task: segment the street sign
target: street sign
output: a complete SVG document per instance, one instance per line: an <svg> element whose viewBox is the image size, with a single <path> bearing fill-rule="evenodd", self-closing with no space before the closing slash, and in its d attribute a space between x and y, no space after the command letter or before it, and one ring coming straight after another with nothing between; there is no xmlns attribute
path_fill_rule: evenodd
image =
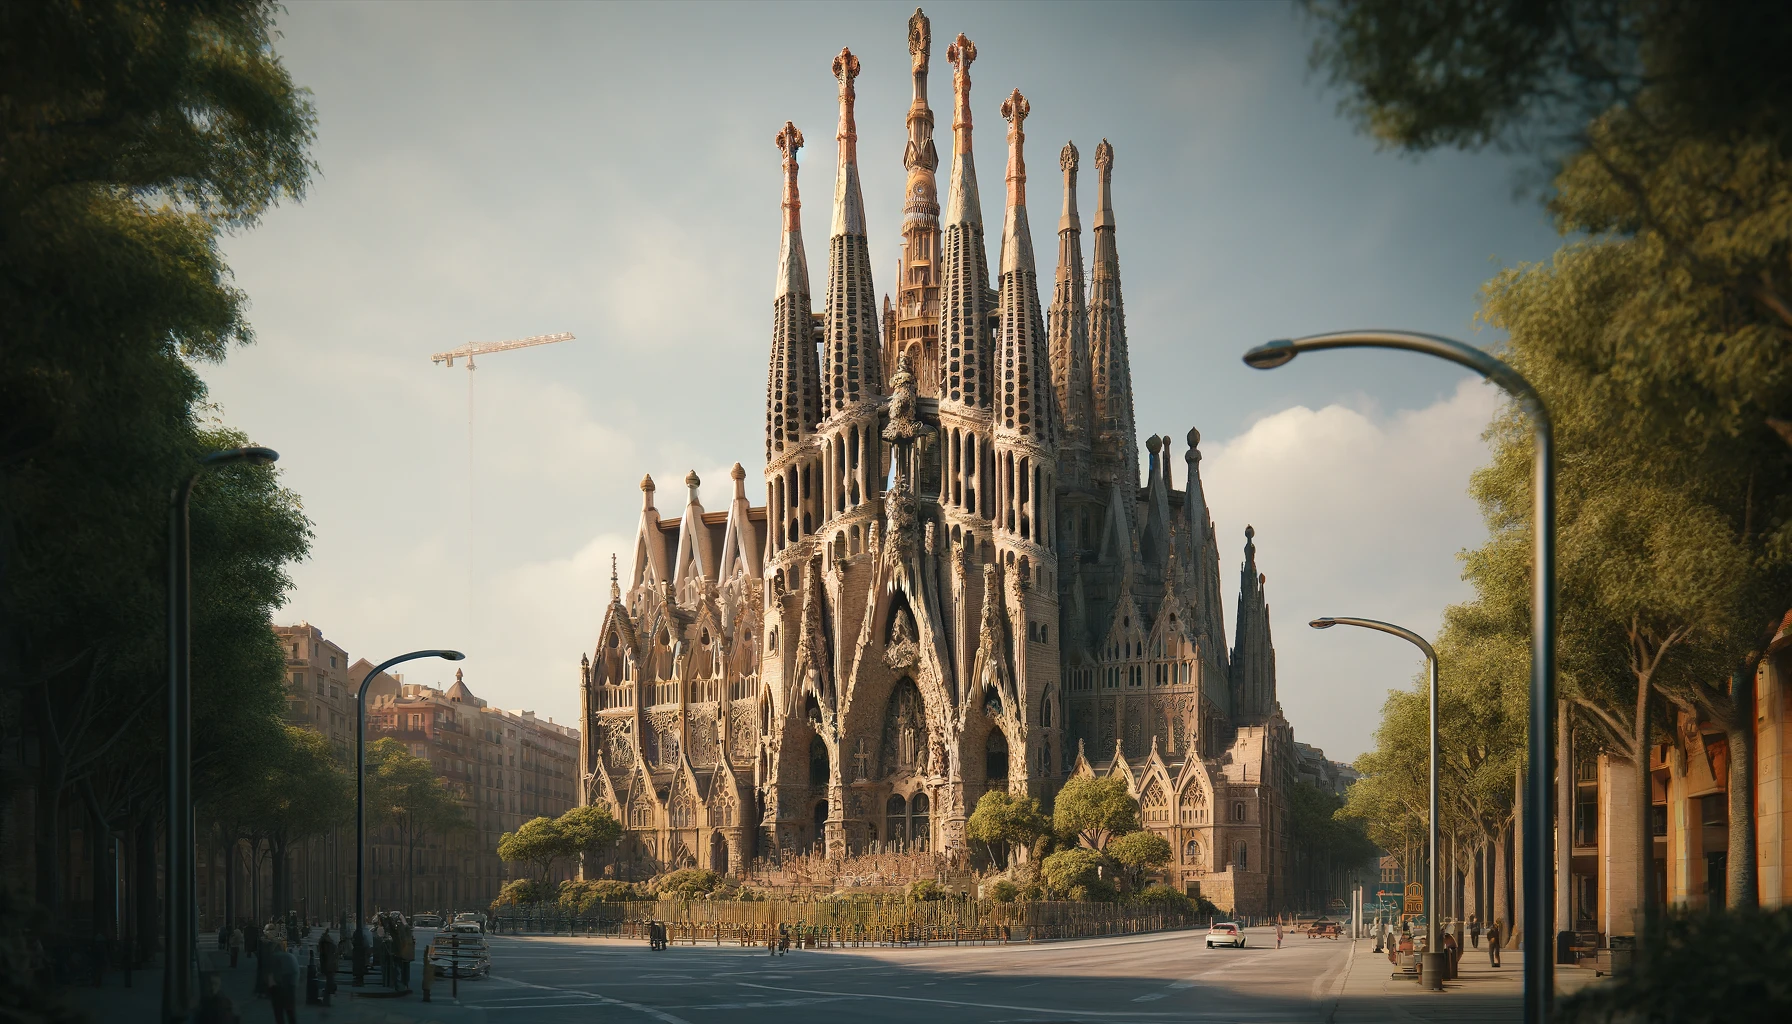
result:
<svg viewBox="0 0 1792 1024"><path fill-rule="evenodd" d="M1423 884L1416 882L1408 884L1405 888L1402 911L1403 918L1410 918L1422 916L1424 912L1424 901Z"/></svg>

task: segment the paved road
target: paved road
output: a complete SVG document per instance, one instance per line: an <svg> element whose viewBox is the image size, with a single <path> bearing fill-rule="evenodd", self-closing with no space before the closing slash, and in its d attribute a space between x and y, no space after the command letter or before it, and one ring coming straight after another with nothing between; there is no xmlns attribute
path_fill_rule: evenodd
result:
<svg viewBox="0 0 1792 1024"><path fill-rule="evenodd" d="M747 1024L821 1021L869 1024L921 1021L936 1024L967 1022L1064 1022L1263 1021L1314 1022L1324 1020L1348 959L1350 943L1291 937L1276 951L1272 929L1251 929L1246 949L1205 949L1201 931L1015 946L798 951L776 958L735 947L679 946L654 954L644 944L543 937L492 937L494 976L461 984L461 1002L483 1008L490 1024L568 1024L595 1020L668 1024Z"/></svg>

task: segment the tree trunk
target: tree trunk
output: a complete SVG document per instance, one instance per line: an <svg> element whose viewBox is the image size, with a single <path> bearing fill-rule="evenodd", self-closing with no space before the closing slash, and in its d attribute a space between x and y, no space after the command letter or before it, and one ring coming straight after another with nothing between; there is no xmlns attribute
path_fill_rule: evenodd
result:
<svg viewBox="0 0 1792 1024"><path fill-rule="evenodd" d="M1726 733L1729 749L1729 762L1727 771L1729 840L1726 862L1726 905L1728 909L1753 908L1758 904L1756 819L1754 807L1755 783L1755 677L1739 668L1733 674L1731 695L1734 708Z"/></svg>
<svg viewBox="0 0 1792 1024"><path fill-rule="evenodd" d="M1509 939L1512 935L1512 917L1509 896L1509 845L1512 827L1509 823L1498 829L1493 845L1490 911L1490 920L1499 922L1503 935Z"/></svg>
<svg viewBox="0 0 1792 1024"><path fill-rule="evenodd" d="M236 903L236 880L240 861L239 852L239 840L234 837L226 837L224 845L224 887L225 921L234 928L238 919Z"/></svg>
<svg viewBox="0 0 1792 1024"><path fill-rule="evenodd" d="M1462 915L1465 919L1470 916L1481 917L1479 901L1482 888L1480 877L1482 852L1485 846L1484 840L1478 837L1469 846L1464 868L1462 903Z"/></svg>

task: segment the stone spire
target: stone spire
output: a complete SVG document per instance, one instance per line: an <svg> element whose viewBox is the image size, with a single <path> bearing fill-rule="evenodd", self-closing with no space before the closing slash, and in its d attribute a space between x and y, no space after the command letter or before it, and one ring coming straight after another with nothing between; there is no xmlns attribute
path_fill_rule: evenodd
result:
<svg viewBox="0 0 1792 1024"><path fill-rule="evenodd" d="M1062 481L1068 488L1083 489L1089 488L1094 410L1080 221L1075 197L1080 157L1075 144L1067 142L1059 157L1064 179L1064 201L1058 230L1059 252L1052 303L1048 319L1048 344L1059 417Z"/></svg>
<svg viewBox="0 0 1792 1024"><path fill-rule="evenodd" d="M1200 437L1199 430L1191 428L1187 435L1188 449L1184 456L1187 467L1187 484L1184 507L1186 519L1183 533L1189 547L1188 569L1191 595L1196 603L1196 617L1204 635L1203 644L1224 670L1227 660L1227 655L1220 582L1218 545L1199 470L1202 456L1198 448Z"/></svg>
<svg viewBox="0 0 1792 1024"><path fill-rule="evenodd" d="M1094 376L1094 395L1099 432L1096 447L1097 472L1129 489L1125 495L1134 494L1139 482L1138 455L1129 362L1111 196L1113 149L1105 138L1095 151L1098 174L1098 208L1094 223L1094 261L1089 302L1089 339Z"/></svg>
<svg viewBox="0 0 1792 1024"><path fill-rule="evenodd" d="M954 152L942 238L940 308L940 401L978 410L989 409L992 394L988 291L989 278L978 187L972 152L969 69L976 56L976 46L961 33L946 52L954 68Z"/></svg>
<svg viewBox="0 0 1792 1024"><path fill-rule="evenodd" d="M859 59L844 47L831 66L839 87L838 155L829 256L829 272L826 302L822 394L824 419L881 396L882 380L877 299L871 273L863 203L857 163L854 82L860 71Z"/></svg>
<svg viewBox="0 0 1792 1024"><path fill-rule="evenodd" d="M1045 327L1039 306L1036 265L1026 207L1026 173L1024 159L1024 121L1030 112L1030 104L1016 88L999 109L1009 124L1008 141L1007 195L999 285L1000 307L1002 311L998 362L997 434L1028 438L1050 450L1055 445L1045 343Z"/></svg>
<svg viewBox="0 0 1792 1024"><path fill-rule="evenodd" d="M1236 637L1231 656L1230 671L1234 718L1246 721L1259 720L1269 715L1276 704L1275 661L1270 631L1269 612L1264 593L1265 576L1258 571L1255 561L1254 529L1248 525L1237 608Z"/></svg>
<svg viewBox="0 0 1792 1024"><path fill-rule="evenodd" d="M884 366L886 382L894 375L900 356L909 356L919 396L938 397L939 268L940 214L936 177L938 157L933 138L934 115L928 103L927 88L931 46L930 22L919 7L908 22L914 96L907 116L908 138L903 160L906 171L902 231L897 278L897 302L885 315Z"/></svg>
<svg viewBox="0 0 1792 1024"><path fill-rule="evenodd" d="M809 276L801 233L797 154L803 143L802 134L789 121L774 139L782 155L784 176L783 225L778 276L774 293L774 319L769 371L766 429L766 457L769 465L784 451L798 448L820 420L820 378L813 339Z"/></svg>

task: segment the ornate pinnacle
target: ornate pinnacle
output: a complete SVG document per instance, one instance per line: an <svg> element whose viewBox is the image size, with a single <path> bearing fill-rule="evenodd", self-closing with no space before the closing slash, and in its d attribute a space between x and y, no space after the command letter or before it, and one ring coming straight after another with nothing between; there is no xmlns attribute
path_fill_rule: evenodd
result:
<svg viewBox="0 0 1792 1024"><path fill-rule="evenodd" d="M961 32L947 49L947 59L954 67L954 81L955 109L953 127L955 132L955 144L961 153L969 151L972 123L969 94L971 84L969 69L977 54L976 46Z"/></svg>
<svg viewBox="0 0 1792 1024"><path fill-rule="evenodd" d="M1098 186L1097 209L1095 226L1098 230L1104 227L1111 229L1114 225L1111 201L1111 181L1114 156L1113 149L1105 137L1096 149L1096 165L1098 169Z"/></svg>
<svg viewBox="0 0 1792 1024"><path fill-rule="evenodd" d="M1080 230L1080 220L1078 216L1075 197L1080 159L1080 154L1073 142L1067 142L1060 153L1060 165L1064 175L1064 195L1063 210L1058 230Z"/></svg>
<svg viewBox="0 0 1792 1024"><path fill-rule="evenodd" d="M913 72L920 76L926 74L929 68L931 39L929 19L924 15L922 9L918 8L909 20L909 50L911 54Z"/></svg>
<svg viewBox="0 0 1792 1024"><path fill-rule="evenodd" d="M1009 159L1006 177L1008 188L1008 206L1013 207L1025 205L1026 171L1024 161L1024 121L1030 112L1030 104L1018 89L1014 89L1008 99L1003 102L999 112L1008 122Z"/></svg>
<svg viewBox="0 0 1792 1024"><path fill-rule="evenodd" d="M854 117L854 107L856 99L856 92L853 82L860 73L860 61L848 48L843 48L832 64L832 71L839 84L840 119L837 136L842 148L842 157L846 159L856 159L856 123Z"/></svg>
<svg viewBox="0 0 1792 1024"><path fill-rule="evenodd" d="M621 595L617 567L617 557L613 552L612 557L611 590L612 600L616 601L620 600Z"/></svg>
<svg viewBox="0 0 1792 1024"><path fill-rule="evenodd" d="M1111 180L1111 170L1114 158L1113 149L1109 142L1104 138L1097 148L1096 153L1096 164L1099 170L1100 179L1105 182Z"/></svg>
<svg viewBox="0 0 1792 1024"><path fill-rule="evenodd" d="M801 205L798 188L798 162L797 153L804 144L802 133L788 120L785 125L775 138L775 142L782 155L782 164L785 176L783 206L785 213L785 231L800 230L800 211Z"/></svg>
<svg viewBox="0 0 1792 1024"><path fill-rule="evenodd" d="M1073 142L1067 142L1061 151L1060 158L1060 165L1067 177L1067 181L1074 185L1075 178L1080 164L1080 154Z"/></svg>

